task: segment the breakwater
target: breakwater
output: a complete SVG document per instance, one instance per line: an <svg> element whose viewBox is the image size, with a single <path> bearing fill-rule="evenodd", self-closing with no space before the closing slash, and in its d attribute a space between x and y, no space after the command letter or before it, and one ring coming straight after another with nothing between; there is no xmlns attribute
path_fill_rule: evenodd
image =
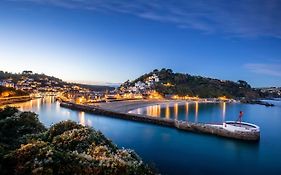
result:
<svg viewBox="0 0 281 175"><path fill-rule="evenodd" d="M260 137L260 133L258 132L231 132L227 130L226 130L222 127L215 126L208 124L187 122L169 119L157 118L145 115L133 114L118 112L106 109L101 108L97 106L93 106L81 105L73 103L65 102L61 102L59 106L75 110L79 110L91 113L107 116L123 119L153 124L169 127L175 128L180 130L194 132L199 133L210 134L218 136L236 139L250 141L259 141Z"/></svg>

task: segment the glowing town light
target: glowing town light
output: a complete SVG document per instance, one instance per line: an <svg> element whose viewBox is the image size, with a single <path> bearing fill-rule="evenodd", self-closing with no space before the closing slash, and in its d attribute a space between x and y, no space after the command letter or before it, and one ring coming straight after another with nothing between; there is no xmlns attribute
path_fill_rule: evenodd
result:
<svg viewBox="0 0 281 175"><path fill-rule="evenodd" d="M220 96L222 97L218 97L219 100L224 101L228 100L229 99L225 96Z"/></svg>

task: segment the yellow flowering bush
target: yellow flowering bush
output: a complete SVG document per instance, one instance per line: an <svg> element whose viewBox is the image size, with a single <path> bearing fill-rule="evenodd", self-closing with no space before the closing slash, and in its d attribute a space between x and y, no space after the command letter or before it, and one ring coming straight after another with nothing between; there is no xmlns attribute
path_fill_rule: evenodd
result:
<svg viewBox="0 0 281 175"><path fill-rule="evenodd" d="M131 150L123 149L119 149L100 132L88 127L85 127L72 121L63 121L51 126L48 130L44 128L39 131L38 128L40 128L42 124L37 120L35 115L35 121L32 121L32 117L24 120L29 122L38 129L33 130L27 129L23 133L27 133L21 136L18 136L17 143L14 143L12 147L0 140L0 170L1 174L81 174L110 175L145 175L156 174L147 165L143 163L139 156ZM26 118L26 114L22 115L22 112L14 112L13 117L15 128L18 124L22 127L22 118ZM5 136L5 132L1 133L1 134L8 139L12 135ZM36 121L40 127L35 126ZM10 117L6 117L5 120Z"/></svg>

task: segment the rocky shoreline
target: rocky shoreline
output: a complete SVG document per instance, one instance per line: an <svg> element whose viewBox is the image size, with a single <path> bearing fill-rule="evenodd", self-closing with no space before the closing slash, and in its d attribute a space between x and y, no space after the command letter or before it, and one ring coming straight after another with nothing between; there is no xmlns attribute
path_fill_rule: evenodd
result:
<svg viewBox="0 0 281 175"><path fill-rule="evenodd" d="M231 132L226 130L221 127L216 127L209 124L199 123L185 122L176 120L159 118L151 117L149 116L136 114L119 112L101 108L102 107L96 106L89 106L76 104L68 102L61 102L59 106L75 110L79 110L91 113L107 116L122 119L135 121L153 124L159 125L167 127L175 128L180 130L194 132L199 133L210 134L223 137L235 139L249 141L259 141L260 137L260 133L258 132L253 133L243 132Z"/></svg>
<svg viewBox="0 0 281 175"><path fill-rule="evenodd" d="M250 104L256 104L263 105L267 107L272 107L276 105L270 103L259 100L247 99L244 100L241 100L241 103Z"/></svg>

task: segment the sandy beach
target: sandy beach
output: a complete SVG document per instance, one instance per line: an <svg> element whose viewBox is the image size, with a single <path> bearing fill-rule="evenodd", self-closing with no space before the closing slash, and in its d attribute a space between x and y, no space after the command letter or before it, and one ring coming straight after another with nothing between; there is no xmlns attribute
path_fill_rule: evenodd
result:
<svg viewBox="0 0 281 175"><path fill-rule="evenodd" d="M180 104L181 103L185 103L188 101L184 100L130 100L128 101L120 101L101 103L97 103L96 105L103 109L118 112L127 113L132 110L145 107L147 106L156 105L161 105L165 104L172 105L176 103Z"/></svg>

